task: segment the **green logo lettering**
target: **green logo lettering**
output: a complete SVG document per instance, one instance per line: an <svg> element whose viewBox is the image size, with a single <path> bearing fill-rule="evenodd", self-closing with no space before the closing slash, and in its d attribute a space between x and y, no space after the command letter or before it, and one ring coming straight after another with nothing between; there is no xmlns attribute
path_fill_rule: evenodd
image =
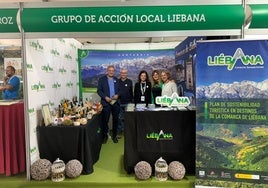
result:
<svg viewBox="0 0 268 188"><path fill-rule="evenodd" d="M261 55L255 55L257 56L251 55L245 55L242 49L241 48L237 48L237 49L233 56L226 55L226 56L222 53L218 56L213 56L215 57L208 56L207 59L207 65L210 66L227 66L227 70L232 71L235 66L236 65L238 60L240 60L243 66L252 66L263 65L264 63L263 59L262 59Z"/></svg>

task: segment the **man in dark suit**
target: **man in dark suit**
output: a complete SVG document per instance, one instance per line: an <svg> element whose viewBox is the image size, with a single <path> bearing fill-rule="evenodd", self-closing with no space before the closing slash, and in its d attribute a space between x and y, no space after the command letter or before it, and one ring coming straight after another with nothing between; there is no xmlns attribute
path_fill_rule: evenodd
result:
<svg viewBox="0 0 268 188"><path fill-rule="evenodd" d="M133 85L132 80L131 80L127 77L128 71L126 68L122 68L120 71L119 85L120 91L120 111L119 115L118 134L118 138L121 138L122 134L123 136L124 126L124 113L126 108L128 104L133 102Z"/></svg>
<svg viewBox="0 0 268 188"><path fill-rule="evenodd" d="M103 143L106 143L108 138L108 123L111 112L112 114L113 123L112 128L112 139L114 143L118 143L117 135L118 123L118 118L120 109L120 105L118 100L119 96L119 92L120 92L118 79L114 76L115 70L114 66L110 64L107 68L107 75L100 78L98 82L98 86L97 91L98 94L101 98L101 104L103 105L102 116L103 119L102 128Z"/></svg>

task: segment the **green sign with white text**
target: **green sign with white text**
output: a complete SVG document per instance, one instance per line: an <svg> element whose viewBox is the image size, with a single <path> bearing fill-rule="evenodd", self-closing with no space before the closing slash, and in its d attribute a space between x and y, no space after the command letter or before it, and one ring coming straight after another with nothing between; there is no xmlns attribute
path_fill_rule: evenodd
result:
<svg viewBox="0 0 268 188"><path fill-rule="evenodd" d="M268 5L266 4L267 5L261 4L257 4L259 5L250 5L252 12L252 20L250 26L250 28L264 28L268 28Z"/></svg>
<svg viewBox="0 0 268 188"><path fill-rule="evenodd" d="M0 33L14 33L19 32L19 30L17 24L16 17L18 10L19 9L0 9Z"/></svg>
<svg viewBox="0 0 268 188"><path fill-rule="evenodd" d="M234 29L241 29L244 21L244 11L242 5L207 5L205 6L134 6L112 7L81 7L43 8L24 8L22 13L21 22L25 32L113 32L136 31L171 31L194 30L211 30Z"/></svg>

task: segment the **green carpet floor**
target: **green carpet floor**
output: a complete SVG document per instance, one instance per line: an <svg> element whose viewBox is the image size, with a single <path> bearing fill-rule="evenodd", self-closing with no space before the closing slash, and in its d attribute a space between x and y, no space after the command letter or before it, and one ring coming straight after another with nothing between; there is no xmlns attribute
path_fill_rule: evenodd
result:
<svg viewBox="0 0 268 188"><path fill-rule="evenodd" d="M133 188L136 187L159 188L163 187L168 188L177 187L186 188L190 188L194 187L195 176L186 176L183 180L175 181L170 179L166 181L162 182L158 181L152 176L149 180L141 181L136 179L134 174L127 174L124 169L123 164L123 150L124 146L123 139L120 139L118 144L114 144L110 138L107 143L102 145L102 148L99 161L94 165L94 173L87 175L82 175L75 179L71 179L67 178L61 182L53 182L49 179L42 181L34 181L36 180L27 181L25 173L7 177L4 175L0 175L0 188L46 188L50 187L65 188L82 188L95 187L99 188L114 187L129 187Z"/></svg>

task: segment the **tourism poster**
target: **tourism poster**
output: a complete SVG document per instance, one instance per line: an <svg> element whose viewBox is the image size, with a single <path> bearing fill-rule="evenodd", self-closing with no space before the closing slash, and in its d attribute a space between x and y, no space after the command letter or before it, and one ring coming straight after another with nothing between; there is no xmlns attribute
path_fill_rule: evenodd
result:
<svg viewBox="0 0 268 188"><path fill-rule="evenodd" d="M234 40L232 41L203 41L197 43L196 72L196 100L197 104L196 121L196 185L219 187L240 187L243 185L251 187L263 187L263 185L268 183L268 123L267 119L268 113L268 58L267 54L268 48L268 41L264 40Z"/></svg>
<svg viewBox="0 0 268 188"><path fill-rule="evenodd" d="M175 81L176 81L179 92L180 94L181 92L183 96L189 97L191 100L191 106L195 106L195 82L196 74L195 76L196 51L196 47L197 41L201 41L206 39L206 37L187 37L185 40L178 44L175 48L175 52L176 72L176 76Z"/></svg>

